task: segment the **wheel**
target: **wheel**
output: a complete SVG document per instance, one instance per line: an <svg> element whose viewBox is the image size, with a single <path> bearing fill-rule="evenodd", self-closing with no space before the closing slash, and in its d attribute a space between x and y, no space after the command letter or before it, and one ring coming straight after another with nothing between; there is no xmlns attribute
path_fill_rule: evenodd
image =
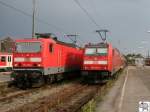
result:
<svg viewBox="0 0 150 112"><path fill-rule="evenodd" d="M33 85L31 86L34 87L40 87L44 85L45 83L45 81L43 76L39 76L37 79L37 82Z"/></svg>
<svg viewBox="0 0 150 112"><path fill-rule="evenodd" d="M47 83L50 84L54 83L55 82L55 78L54 75L48 75L47 79Z"/></svg>

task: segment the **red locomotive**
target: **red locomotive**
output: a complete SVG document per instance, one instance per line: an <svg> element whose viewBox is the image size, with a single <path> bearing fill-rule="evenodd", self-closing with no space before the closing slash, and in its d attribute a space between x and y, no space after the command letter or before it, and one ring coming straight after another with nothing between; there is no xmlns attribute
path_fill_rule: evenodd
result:
<svg viewBox="0 0 150 112"><path fill-rule="evenodd" d="M102 81L107 81L110 77L111 76L119 70L125 66L125 59L119 51L118 49L112 47L112 45L107 43L101 43L97 44L91 44L85 45L83 66L82 71L82 75L84 79L85 80L93 83L98 83Z"/></svg>
<svg viewBox="0 0 150 112"><path fill-rule="evenodd" d="M73 44L67 43L60 41L57 40L57 38L52 38L51 34L37 34L39 38L29 39L24 39L16 40L16 49L14 53L13 62L13 69L14 73L12 75L13 79L13 83L17 85L20 88L24 88L33 86L35 83L38 84L43 84L43 82L52 83L57 80L62 78L64 74L69 72L78 71L81 69L83 53L83 50Z"/></svg>
<svg viewBox="0 0 150 112"><path fill-rule="evenodd" d="M1 51L0 56L0 69L1 71L5 71L12 70L12 56L13 58L12 53L2 53Z"/></svg>

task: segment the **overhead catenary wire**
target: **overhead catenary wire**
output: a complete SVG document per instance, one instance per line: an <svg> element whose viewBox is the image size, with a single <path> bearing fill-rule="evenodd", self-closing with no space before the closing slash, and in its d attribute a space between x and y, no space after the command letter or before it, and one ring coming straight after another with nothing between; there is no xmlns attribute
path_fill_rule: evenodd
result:
<svg viewBox="0 0 150 112"><path fill-rule="evenodd" d="M30 14L24 11L9 4L2 1L0 1L0 4L11 9L24 15L32 18L32 14ZM43 20L39 18L35 17L36 20L41 23L56 29L57 30L62 33L64 33L63 29L62 29L58 27Z"/></svg>
<svg viewBox="0 0 150 112"><path fill-rule="evenodd" d="M74 0L75 2L81 9L87 16L91 21L97 28L101 28L100 27L99 25L96 21L84 7L82 7L82 6L78 0Z"/></svg>
<svg viewBox="0 0 150 112"><path fill-rule="evenodd" d="M25 16L32 18L33 16L33 15L28 13L24 11L9 4L2 1L0 1L0 4L15 11L21 13L19 14L23 14ZM54 29L59 31L62 35L67 34L63 32L66 32L61 28L49 23L48 22L41 19L37 17L35 17L36 21L38 21L38 22L46 25L49 26ZM81 41L81 40L80 39L80 41Z"/></svg>

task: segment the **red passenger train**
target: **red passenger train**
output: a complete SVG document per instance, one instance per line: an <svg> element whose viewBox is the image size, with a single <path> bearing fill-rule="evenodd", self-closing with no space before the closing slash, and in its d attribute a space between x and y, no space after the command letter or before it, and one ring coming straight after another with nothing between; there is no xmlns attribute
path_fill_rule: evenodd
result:
<svg viewBox="0 0 150 112"><path fill-rule="evenodd" d="M14 53L13 54L13 69L14 73L12 75L13 83L19 87L20 88L24 88L33 86L35 84L43 84L43 82L52 83L57 80L63 77L64 73L72 72L81 70L83 53L83 50L73 44L62 42L57 40L57 38L53 38L52 39L51 34L37 34L39 38L29 39L22 39L16 40L16 49Z"/></svg>
<svg viewBox="0 0 150 112"><path fill-rule="evenodd" d="M0 52L0 70L3 71L8 71L12 70L12 57L13 57L12 53Z"/></svg>
<svg viewBox="0 0 150 112"><path fill-rule="evenodd" d="M119 51L118 49L112 47L112 45L107 43L101 43L97 44L91 44L85 45L83 63L82 71L82 75L85 81L87 81L93 83L98 83L103 81L107 81L112 75L125 66L125 59Z"/></svg>

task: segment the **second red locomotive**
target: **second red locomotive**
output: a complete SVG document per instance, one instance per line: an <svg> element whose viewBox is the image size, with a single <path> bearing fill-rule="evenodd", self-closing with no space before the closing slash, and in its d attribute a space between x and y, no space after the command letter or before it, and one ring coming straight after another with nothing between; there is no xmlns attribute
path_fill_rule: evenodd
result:
<svg viewBox="0 0 150 112"><path fill-rule="evenodd" d="M13 54L13 69L14 73L12 74L13 80L14 83L20 88L24 88L33 86L35 83L40 84L41 84L46 81L46 82L51 83L59 79L60 78L62 78L64 73L76 71L80 71L82 63L82 59L83 53L82 49L81 49L73 44L65 43L57 40L57 38L52 38L50 34L38 34L39 38L29 39L24 39L16 40L16 49L14 53Z"/></svg>
<svg viewBox="0 0 150 112"><path fill-rule="evenodd" d="M94 83L98 83L103 81L107 81L111 76L119 70L124 67L125 63L125 60L121 53L120 53L118 49L112 47L112 45L108 43L99 43L97 44L91 44L85 45L83 64L82 71L82 75L85 81L91 82Z"/></svg>

